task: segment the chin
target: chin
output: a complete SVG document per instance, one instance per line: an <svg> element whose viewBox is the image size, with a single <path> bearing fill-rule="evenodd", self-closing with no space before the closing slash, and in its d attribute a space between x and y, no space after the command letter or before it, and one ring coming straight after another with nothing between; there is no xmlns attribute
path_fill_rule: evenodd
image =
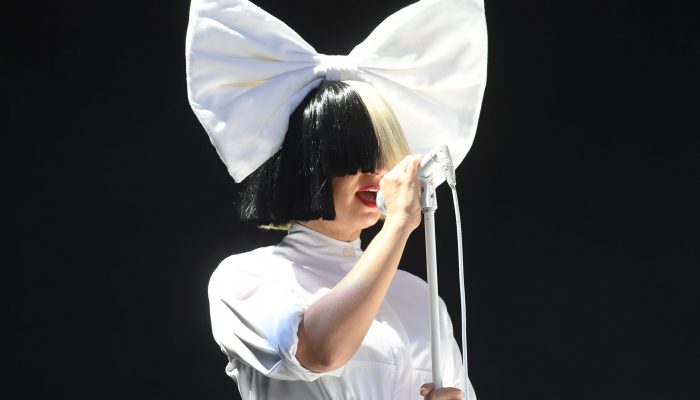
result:
<svg viewBox="0 0 700 400"><path fill-rule="evenodd" d="M378 212L373 216L368 218L361 229L365 229L373 226L377 224L377 223L380 219L381 215L382 214Z"/></svg>

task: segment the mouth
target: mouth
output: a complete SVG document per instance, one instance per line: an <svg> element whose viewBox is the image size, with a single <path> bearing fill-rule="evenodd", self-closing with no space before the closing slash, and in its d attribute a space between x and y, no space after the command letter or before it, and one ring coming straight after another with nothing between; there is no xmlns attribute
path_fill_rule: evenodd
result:
<svg viewBox="0 0 700 400"><path fill-rule="evenodd" d="M379 185L370 185L359 189L356 193L356 197L366 206L372 208L377 208L376 201L376 196L379 189Z"/></svg>

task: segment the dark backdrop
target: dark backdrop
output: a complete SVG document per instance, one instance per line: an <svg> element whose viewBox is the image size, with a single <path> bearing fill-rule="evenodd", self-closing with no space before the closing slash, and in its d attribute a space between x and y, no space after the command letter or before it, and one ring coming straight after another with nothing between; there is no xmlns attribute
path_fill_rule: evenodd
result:
<svg viewBox="0 0 700 400"><path fill-rule="evenodd" d="M478 133L472 150L458 170L467 270L471 377L480 399L697 399L700 355L697 284L699 260L697 98L699 66L698 36L693 10L684 2L493 0L486 3L489 32L489 76ZM237 223L233 205L236 188L189 108L185 89L184 48L188 1L9 2L3 13L3 98L2 137L3 217L7 318L3 324L8 386L27 399L233 399L237 389L223 371L226 361L211 337L206 292L209 274L225 256L279 241L280 235ZM289 24L321 52L343 54L364 38L377 23L409 1L261 1L257 3ZM438 223L442 294L458 327L459 307L449 193L442 188ZM422 230L413 236L401 267L424 277Z"/></svg>

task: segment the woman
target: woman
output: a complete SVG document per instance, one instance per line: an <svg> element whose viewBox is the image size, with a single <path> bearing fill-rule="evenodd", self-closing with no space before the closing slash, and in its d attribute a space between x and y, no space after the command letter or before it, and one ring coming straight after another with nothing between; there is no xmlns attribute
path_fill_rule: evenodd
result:
<svg viewBox="0 0 700 400"><path fill-rule="evenodd" d="M237 382L242 399L462 399L462 388L472 386L461 378L462 363L445 305L441 304L441 366L431 365L426 283L420 279L397 268L408 237L420 222L416 176L420 156L410 155L407 140L415 153L425 152L439 144L448 144L456 166L463 159L473 140L485 84L486 64L486 33L482 0L420 0L388 18L346 57L321 55L282 22L246 0L193 0L186 44L188 95L191 105L233 178L243 184L240 213L243 220L269 228L288 229L288 234L280 244L229 257L212 274L209 289L213 334L229 361L226 371ZM359 232L377 222L376 191L382 187L388 209L382 228L363 253L360 248ZM432 368L438 369L445 388L432 389Z"/></svg>
<svg viewBox="0 0 700 400"><path fill-rule="evenodd" d="M449 318L443 319L443 378L446 385L457 386L433 390L429 384L420 386L431 379L430 350L426 283L397 268L409 234L420 224L419 185L415 179L421 157L407 154L408 148L390 108L369 85L354 81L336 82L325 81L309 94L292 115L282 149L244 181L244 193L241 202L241 218L266 226L286 227L291 223L288 236L279 244L226 258L212 276L209 290L214 337L230 360L226 372L236 380L243 399L402 399L414 398L462 399L461 361ZM362 229L375 225L381 216L374 201L379 187L386 194L387 214L382 228L363 253L358 239ZM448 316L443 304L442 315Z"/></svg>

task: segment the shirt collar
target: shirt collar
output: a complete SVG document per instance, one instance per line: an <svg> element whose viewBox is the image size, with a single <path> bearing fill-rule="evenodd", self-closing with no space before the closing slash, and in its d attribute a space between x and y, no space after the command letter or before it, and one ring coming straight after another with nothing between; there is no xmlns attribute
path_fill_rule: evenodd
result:
<svg viewBox="0 0 700 400"><path fill-rule="evenodd" d="M287 235L279 245L293 251L289 255L296 259L295 261L308 265L319 264L319 261L325 264L332 264L345 267L354 265L363 252L361 248L361 241L359 237L353 241L347 242L338 240L319 232L298 223L294 223L289 230Z"/></svg>

